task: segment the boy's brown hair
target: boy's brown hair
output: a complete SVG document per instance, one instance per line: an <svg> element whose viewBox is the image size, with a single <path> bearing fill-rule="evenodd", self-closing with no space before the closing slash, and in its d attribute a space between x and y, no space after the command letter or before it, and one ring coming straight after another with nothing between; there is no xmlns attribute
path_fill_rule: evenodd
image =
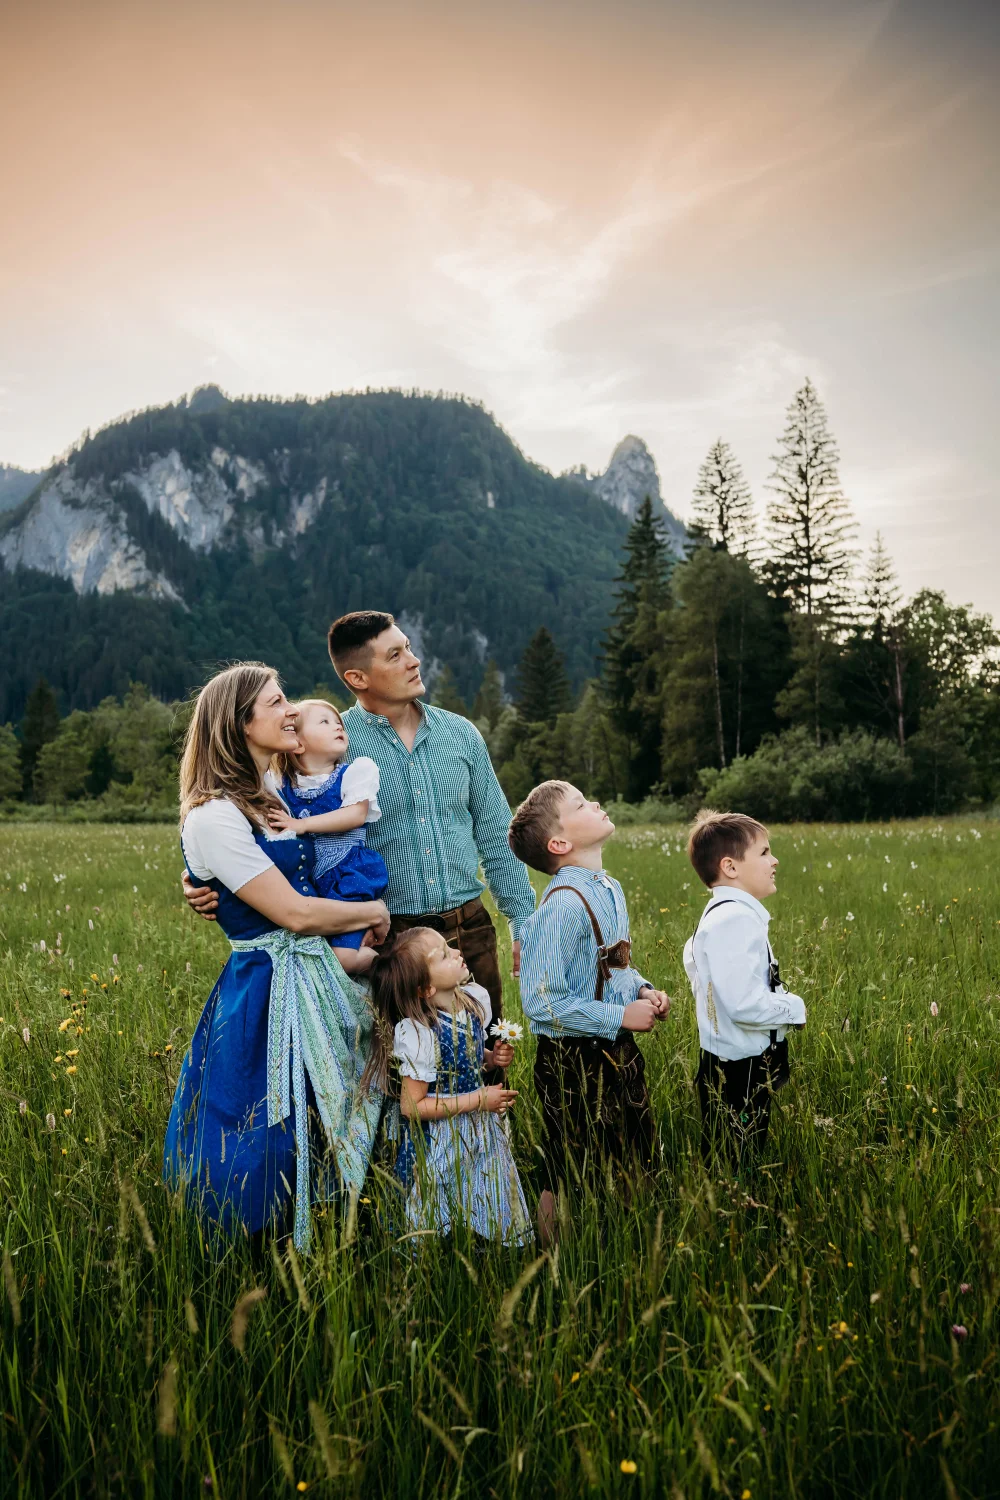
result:
<svg viewBox="0 0 1000 1500"><path fill-rule="evenodd" d="M726 856L741 861L759 836L767 836L767 829L758 821L744 814L703 809L698 815L690 831L687 848L688 855L697 875L706 887L711 887L718 879L721 860Z"/></svg>
<svg viewBox="0 0 1000 1500"><path fill-rule="evenodd" d="M558 831L562 803L570 790L568 782L558 780L548 780L535 787L515 810L508 832L508 842L515 856L531 868L551 875L557 868L556 860L547 847L548 842Z"/></svg>

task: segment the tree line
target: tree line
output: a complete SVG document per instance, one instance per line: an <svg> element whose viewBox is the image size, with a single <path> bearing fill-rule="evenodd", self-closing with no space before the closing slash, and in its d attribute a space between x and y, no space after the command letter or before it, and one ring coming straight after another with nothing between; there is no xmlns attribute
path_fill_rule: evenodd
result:
<svg viewBox="0 0 1000 1500"><path fill-rule="evenodd" d="M847 819L945 812L1000 797L1000 642L991 619L926 588L904 600L880 536L865 559L857 553L855 517L840 484L838 452L818 392L807 381L790 404L770 475L768 506L759 516L740 464L726 441L714 442L698 475L688 553L678 561L647 498L627 535L597 674L574 695L563 647L545 625L537 629L509 682L495 661L487 662L471 705L447 665L433 680L432 702L474 719L487 740L499 777L512 804L546 776L565 777L603 799L642 805L649 816L685 816L701 802L732 806L768 819ZM34 685L19 730L0 725L0 800L97 806L126 815L173 808L177 755L188 711L185 703L163 703L142 685L61 719L55 694L44 678ZM344 704L339 690L322 683L308 691Z"/></svg>

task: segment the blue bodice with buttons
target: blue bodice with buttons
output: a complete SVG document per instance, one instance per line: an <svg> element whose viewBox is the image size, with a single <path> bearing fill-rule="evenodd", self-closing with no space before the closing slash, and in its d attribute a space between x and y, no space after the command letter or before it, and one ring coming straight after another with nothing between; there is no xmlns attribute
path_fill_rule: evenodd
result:
<svg viewBox="0 0 1000 1500"><path fill-rule="evenodd" d="M268 838L261 830L254 830L255 841L292 885L298 894L315 897L318 893L313 882L313 854L312 841L308 838ZM251 907L216 879L205 880L192 875L194 884L210 886L219 895L219 905L216 915L220 926L229 939L243 939L276 930L276 925Z"/></svg>

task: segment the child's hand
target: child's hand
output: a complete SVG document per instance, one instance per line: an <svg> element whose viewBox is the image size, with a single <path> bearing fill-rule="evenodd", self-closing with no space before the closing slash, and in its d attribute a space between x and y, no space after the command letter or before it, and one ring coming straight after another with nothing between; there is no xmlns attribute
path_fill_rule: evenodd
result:
<svg viewBox="0 0 1000 1500"><path fill-rule="evenodd" d="M652 1030L658 1018L658 1014L655 1003L652 997L654 992L646 989L640 997L625 1006L622 1024L623 1028L635 1032L647 1032Z"/></svg>
<svg viewBox="0 0 1000 1500"><path fill-rule="evenodd" d="M509 1089L501 1085L492 1085L479 1090L479 1101L478 1108L480 1112L486 1112L504 1114L511 1107L517 1096L517 1091Z"/></svg>
<svg viewBox="0 0 1000 1500"><path fill-rule="evenodd" d="M297 826L296 820L284 809L269 807L267 811L267 816L270 827L276 831L284 831Z"/></svg>
<svg viewBox="0 0 1000 1500"><path fill-rule="evenodd" d="M510 1043L497 1040L492 1049L484 1049L484 1067L505 1069L512 1063L514 1055L514 1048Z"/></svg>
<svg viewBox="0 0 1000 1500"><path fill-rule="evenodd" d="M650 998L654 1003L657 1019L662 1021L668 1017L671 1006L670 997L663 991L644 986L639 991L639 998Z"/></svg>

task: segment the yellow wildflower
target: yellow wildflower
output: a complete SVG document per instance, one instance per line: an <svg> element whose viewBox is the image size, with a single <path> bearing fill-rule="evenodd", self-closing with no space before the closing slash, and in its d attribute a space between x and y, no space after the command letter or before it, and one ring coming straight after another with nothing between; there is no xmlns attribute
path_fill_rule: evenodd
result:
<svg viewBox="0 0 1000 1500"><path fill-rule="evenodd" d="M70 1107L64 1109L64 1116L69 1117L72 1113L72 1108Z"/></svg>
<svg viewBox="0 0 1000 1500"><path fill-rule="evenodd" d="M66 1070L67 1074L71 1075L77 1073L77 1067L75 1064L70 1066Z"/></svg>
<svg viewBox="0 0 1000 1500"><path fill-rule="evenodd" d="M61 1033L66 1031L70 1026L74 1024L74 1018L70 1017L63 1020L58 1027L58 1031Z"/></svg>
<svg viewBox="0 0 1000 1500"><path fill-rule="evenodd" d="M623 1474L634 1475L637 1471L637 1464L631 1460L622 1460L620 1464L620 1470Z"/></svg>
<svg viewBox="0 0 1000 1500"><path fill-rule="evenodd" d="M572 1384L579 1382L581 1376L578 1370L571 1375L570 1382Z"/></svg>
<svg viewBox="0 0 1000 1500"><path fill-rule="evenodd" d="M69 1058L73 1058L79 1054L79 1049L73 1049L67 1051L65 1055Z"/></svg>

